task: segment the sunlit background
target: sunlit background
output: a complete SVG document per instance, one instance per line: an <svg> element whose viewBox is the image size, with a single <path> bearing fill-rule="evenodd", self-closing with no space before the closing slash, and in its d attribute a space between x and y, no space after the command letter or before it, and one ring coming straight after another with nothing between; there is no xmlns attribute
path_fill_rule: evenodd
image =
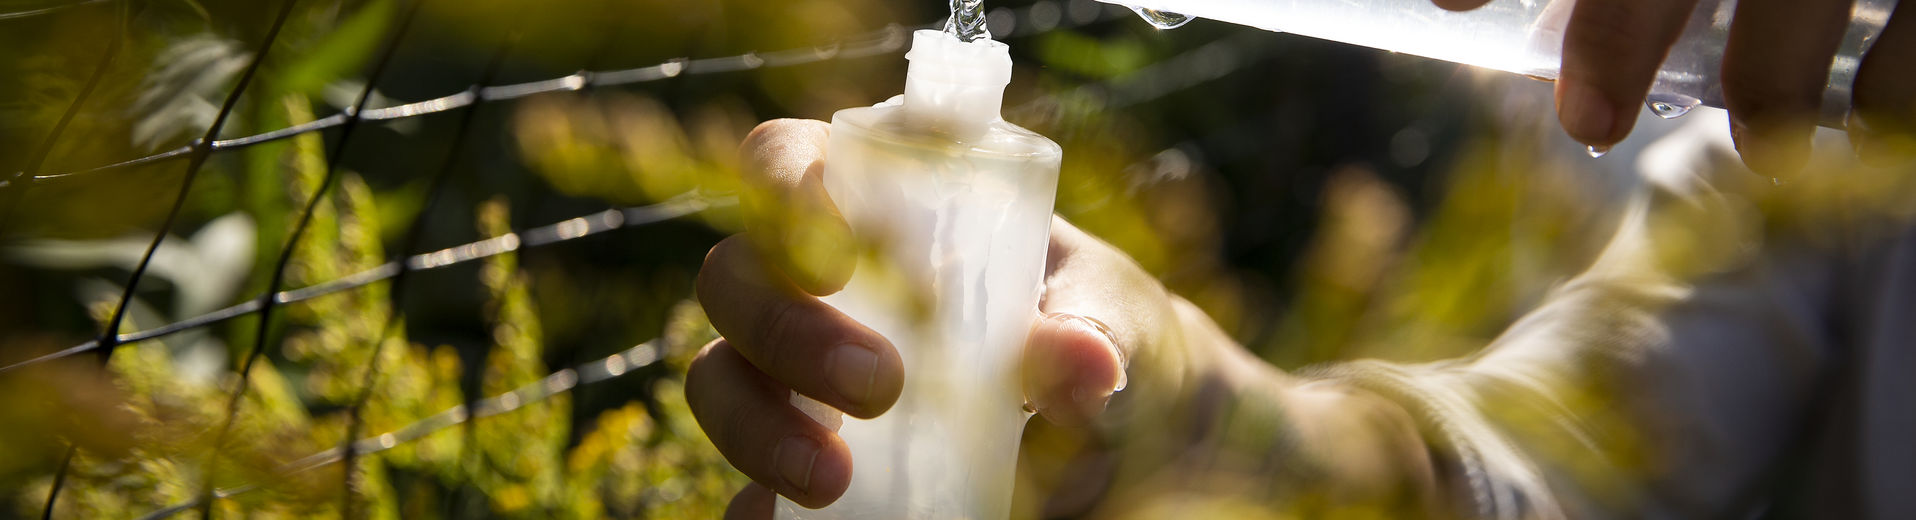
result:
<svg viewBox="0 0 1916 520"><path fill-rule="evenodd" d="M761 119L826 118L837 109L880 102L903 88L902 31L942 20L944 1L421 1L376 85L365 84L413 4L400 0L299 0L221 133L239 138L335 116L371 87L368 108L390 107L495 86L632 68L657 77L621 85L582 83L506 100L358 125L336 158L343 126L211 153L130 302L120 332L148 330L254 300L268 289L281 249L329 167L338 174L295 249L280 289L305 288L376 268L390 260L558 223L560 227L513 236L504 254L469 259L499 239L444 254L458 263L340 292L277 305L262 345L255 313L115 348L103 370L99 348L0 373L0 517L38 517L70 451L55 517L129 519L174 506L192 508L210 483L215 511L263 518L350 514L380 517L716 517L744 480L704 440L683 404L681 381L688 358L713 335L690 295L698 264L711 244L740 228L732 196L738 141ZM1286 370L1346 358L1433 360L1473 352L1593 257L1607 239L1648 140L1678 124L1650 119L1610 157L1590 159L1556 129L1547 83L1206 20L1160 32L1116 7L1087 0L987 2L993 33L1011 45L1016 68L1004 116L1065 146L1057 212L1119 247L1213 317L1247 347ZM93 341L113 314L132 269L169 212L193 155L95 171L91 168L186 147L210 126L271 26L282 0L2 1L0 24L0 167L12 179L0 201L0 362L11 365ZM1016 517L1070 517L1101 498L1097 485L1072 480L1108 467L1080 437L1033 422L1028 444L1072 463L1025 468ZM117 39L100 81L35 170L25 171ZM232 424L224 426L242 364L261 347ZM349 479L332 458L350 431L362 441Z"/></svg>

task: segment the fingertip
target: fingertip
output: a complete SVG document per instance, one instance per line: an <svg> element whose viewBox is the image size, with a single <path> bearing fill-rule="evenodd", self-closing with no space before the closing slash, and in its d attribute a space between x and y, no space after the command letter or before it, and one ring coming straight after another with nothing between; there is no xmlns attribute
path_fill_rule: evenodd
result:
<svg viewBox="0 0 1916 520"><path fill-rule="evenodd" d="M1076 425L1085 423L1101 414L1114 393L1125 386L1126 379L1123 355L1110 334L1089 318L1071 315L1054 315L1048 317L1034 329L1026 350L1025 381L1027 397L1033 407L1048 420L1061 425Z"/></svg>
<svg viewBox="0 0 1916 520"><path fill-rule="evenodd" d="M1752 125L1733 114L1731 118L1731 133L1733 144L1747 168L1758 175L1775 179L1789 178L1797 174L1807 165L1811 150L1811 134L1813 130L1807 123L1791 124Z"/></svg>
<svg viewBox="0 0 1916 520"><path fill-rule="evenodd" d="M1555 92L1559 119L1567 133L1579 142L1595 147L1609 147L1623 140L1629 133L1662 63L1687 24L1697 0L1608 0L1575 2L1564 27L1559 76Z"/></svg>
<svg viewBox="0 0 1916 520"><path fill-rule="evenodd" d="M1623 122L1633 122L1613 99L1596 85L1571 77L1567 77L1558 82L1556 91L1558 116L1562 127L1570 137L1586 145L1605 147L1613 145L1626 137L1630 129Z"/></svg>
<svg viewBox="0 0 1916 520"><path fill-rule="evenodd" d="M824 367L828 387L838 394L841 412L862 419L869 419L879 416L893 405L901 395L904 382L903 362L896 349L888 345L873 346L856 344L844 344L827 351Z"/></svg>
<svg viewBox="0 0 1916 520"><path fill-rule="evenodd" d="M774 513L775 494L768 489L755 483L748 483L743 489L736 494L728 505L724 516L724 520L772 520Z"/></svg>
<svg viewBox="0 0 1916 520"><path fill-rule="evenodd" d="M852 276L857 260L857 250L854 235L849 225L838 212L834 204L819 188L820 194L813 208L798 212L784 223L780 239L786 273L800 289L814 296L827 296L842 290Z"/></svg>
<svg viewBox="0 0 1916 520"><path fill-rule="evenodd" d="M788 438L775 450L781 481L776 484L780 495L803 507L814 509L825 507L840 498L849 486L852 468L852 459L848 447L834 435L826 438L799 435Z"/></svg>

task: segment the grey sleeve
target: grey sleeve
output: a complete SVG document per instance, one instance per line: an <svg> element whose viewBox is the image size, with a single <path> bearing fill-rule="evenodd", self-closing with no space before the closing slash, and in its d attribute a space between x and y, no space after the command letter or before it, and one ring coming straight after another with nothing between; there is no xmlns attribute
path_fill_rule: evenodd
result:
<svg viewBox="0 0 1916 520"><path fill-rule="evenodd" d="M1832 276L1827 249L1763 228L1754 211L1735 197L1697 188L1688 192L1648 191L1633 201L1615 238L1589 270L1553 291L1544 304L1518 321L1488 347L1470 358L1420 365L1359 361L1328 368L1325 374L1394 399L1418 417L1443 477L1467 516L1483 518L1682 518L1750 516L1745 506L1764 493L1764 479L1791 445L1832 354L1826 303Z"/></svg>

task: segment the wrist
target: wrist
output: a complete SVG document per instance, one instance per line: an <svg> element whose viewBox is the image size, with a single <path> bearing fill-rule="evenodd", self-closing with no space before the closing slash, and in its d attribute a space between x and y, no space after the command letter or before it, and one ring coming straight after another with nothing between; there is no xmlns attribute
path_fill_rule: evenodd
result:
<svg viewBox="0 0 1916 520"><path fill-rule="evenodd" d="M1228 453L1269 454L1276 466L1292 468L1274 476L1284 481L1271 482L1277 496L1298 499L1280 508L1305 507L1299 513L1312 513L1313 502L1339 508L1378 508L1383 513L1436 510L1440 497L1429 451L1414 416L1399 403L1367 389L1340 381L1292 376L1235 343L1193 305L1180 299L1177 305L1193 361L1193 380L1210 380L1224 389L1211 397L1224 402L1197 407L1218 410L1220 415L1208 420L1217 425L1215 438L1207 440Z"/></svg>
<svg viewBox="0 0 1916 520"><path fill-rule="evenodd" d="M1178 341L1174 359L1155 359L1157 376L1133 373L1134 396L1114 403L1115 437L1128 447L1126 460L1153 477L1123 486L1157 493L1177 491L1257 502L1305 517L1333 516L1370 509L1388 518L1397 513L1440 510L1431 458L1412 414L1394 401L1352 384L1289 375L1242 348L1191 303L1172 297Z"/></svg>

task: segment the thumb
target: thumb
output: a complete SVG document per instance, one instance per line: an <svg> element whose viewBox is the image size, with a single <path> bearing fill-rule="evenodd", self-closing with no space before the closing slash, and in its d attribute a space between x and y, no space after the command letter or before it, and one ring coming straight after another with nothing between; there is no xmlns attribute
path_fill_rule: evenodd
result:
<svg viewBox="0 0 1916 520"><path fill-rule="evenodd" d="M1165 364L1153 354L1164 347L1177 330L1170 297L1161 284L1123 253L1060 219L1053 219L1044 295L1039 307L1044 316L1032 328L1024 355L1024 385L1028 402L1047 419L1060 424L1079 425L1101 414L1113 393L1124 388L1128 381L1127 370L1134 359L1154 370Z"/></svg>
<svg viewBox="0 0 1916 520"><path fill-rule="evenodd" d="M1025 349L1024 382L1028 402L1039 413L1055 424L1081 426L1102 413L1113 394L1127 385L1126 358L1106 325L1091 317L1074 314L1048 314L1033 327Z"/></svg>

